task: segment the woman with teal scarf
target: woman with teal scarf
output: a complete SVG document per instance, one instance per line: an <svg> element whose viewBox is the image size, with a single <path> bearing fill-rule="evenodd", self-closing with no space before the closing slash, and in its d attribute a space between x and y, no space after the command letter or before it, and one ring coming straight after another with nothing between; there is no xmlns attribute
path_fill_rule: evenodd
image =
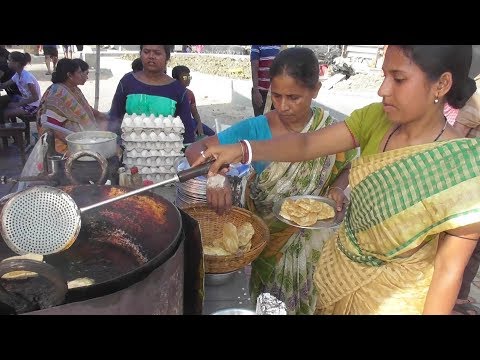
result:
<svg viewBox="0 0 480 360"><path fill-rule="evenodd" d="M331 229L314 230L300 229L286 224L276 219L272 212L273 204L278 200L295 195L329 195L336 200L341 210L344 200L343 189L348 185L347 172L341 177L337 176L357 154L356 150L316 158L305 162L252 162L255 172L250 178L246 187L246 208L260 216L270 228L270 239L261 255L252 264L252 272L250 282L250 294L254 303L259 294L268 292L286 304L288 314L311 314L315 311L316 293L313 283L314 268L324 241L333 233ZM191 145L186 152L187 158L194 161L204 148L217 144L233 144L242 139L253 140L268 140L291 132L308 133L330 126L336 122L327 111L317 107L312 107L312 100L317 97L320 88L318 60L309 48L292 48L282 51L277 55L270 68L272 100L276 109L265 114L239 122L217 135ZM231 203L231 194L229 185L219 189L207 189L207 197L210 205L220 214L229 210Z"/></svg>

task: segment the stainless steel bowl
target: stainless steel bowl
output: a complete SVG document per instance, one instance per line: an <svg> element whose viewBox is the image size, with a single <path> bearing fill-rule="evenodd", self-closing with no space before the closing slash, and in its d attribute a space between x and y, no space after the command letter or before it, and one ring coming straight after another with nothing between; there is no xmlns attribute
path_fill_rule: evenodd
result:
<svg viewBox="0 0 480 360"><path fill-rule="evenodd" d="M212 313L211 315L256 315L256 312L252 310L239 308L228 308L226 309L219 310L217 311Z"/></svg>
<svg viewBox="0 0 480 360"><path fill-rule="evenodd" d="M231 271L233 272L215 274L213 273L206 273L205 276L205 285L216 286L225 284L233 279L236 271Z"/></svg>
<svg viewBox="0 0 480 360"><path fill-rule="evenodd" d="M84 131L80 132L76 132L65 137L68 147L69 152L72 154L81 151L87 150L96 152L108 159L112 157L116 154L117 144L116 145L117 134L107 131ZM79 161L96 161L93 157L87 156L79 159Z"/></svg>

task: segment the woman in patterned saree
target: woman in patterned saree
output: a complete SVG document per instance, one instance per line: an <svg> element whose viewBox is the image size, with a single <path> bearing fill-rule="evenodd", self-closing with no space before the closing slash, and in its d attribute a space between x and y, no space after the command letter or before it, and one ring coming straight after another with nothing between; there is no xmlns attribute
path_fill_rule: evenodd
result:
<svg viewBox="0 0 480 360"><path fill-rule="evenodd" d="M475 90L475 82L468 77L473 47L460 45L390 45L387 50L383 67L385 78L378 92L384 103L373 104L352 113L346 121L312 133L298 135L290 135L264 142L251 142L253 160L302 161L350 149L360 144L361 157L353 161L350 172L351 202L337 234L325 242L315 272L315 284L318 290L317 312L323 314L450 314L455 303L464 269L475 246L480 232L480 140L463 138L446 121L443 115L443 108L446 101L453 107L462 107ZM213 146L203 153L207 157L214 154L218 159L211 167L211 174L216 173L220 164L237 160L243 156L238 146ZM201 156L193 165L205 160Z"/></svg>
<svg viewBox="0 0 480 360"><path fill-rule="evenodd" d="M275 201L294 195L329 195L337 201L341 210L344 198L343 190L348 184L348 172L341 178L337 176L356 155L357 151L353 150L346 153L320 157L310 161L299 163L274 162L270 163L260 162L253 162L255 174L251 176L246 187L246 207L262 217L270 228L271 238L261 255L252 264L250 287L251 298L255 301L260 293L268 292L285 302L288 314L312 314L315 309L316 297L313 281L313 271L321 247L325 239L331 236L334 230L304 230L288 225L276 219L272 212L272 207ZM336 121L325 111L316 107L311 107L312 99L316 98L320 89L318 60L309 48L292 48L279 53L271 65L270 72L274 110L262 115L239 122L219 134L193 144L187 150L186 154L189 160L195 160L204 148L216 144L233 144L241 139L256 140L265 140L293 132L305 133L314 131L330 125ZM219 214L229 210L231 203L231 190L229 185L218 189L207 188L207 196L209 203Z"/></svg>
<svg viewBox="0 0 480 360"><path fill-rule="evenodd" d="M103 130L108 126L106 115L92 108L77 85L84 85L83 73L78 63L71 59L64 59L58 60L56 68L52 76L52 80L53 84L47 89L41 99L37 116L37 122L38 130L40 135L44 133L48 122L48 128L54 129L55 139L55 150L63 155L67 150L67 146L65 138L70 132L74 132L92 130Z"/></svg>

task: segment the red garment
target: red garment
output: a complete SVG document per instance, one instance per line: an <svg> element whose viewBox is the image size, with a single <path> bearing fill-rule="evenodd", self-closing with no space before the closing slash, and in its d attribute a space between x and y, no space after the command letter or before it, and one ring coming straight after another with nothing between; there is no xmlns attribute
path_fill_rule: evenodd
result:
<svg viewBox="0 0 480 360"><path fill-rule="evenodd" d="M452 107L447 103L445 103L444 110L444 115L446 118L448 123L453 126L454 123L460 109L456 109Z"/></svg>

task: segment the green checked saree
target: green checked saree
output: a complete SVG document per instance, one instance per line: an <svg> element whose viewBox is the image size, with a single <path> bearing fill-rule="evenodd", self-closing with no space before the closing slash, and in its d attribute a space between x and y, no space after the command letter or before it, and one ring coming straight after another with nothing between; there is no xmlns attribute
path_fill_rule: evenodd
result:
<svg viewBox="0 0 480 360"><path fill-rule="evenodd" d="M315 271L314 281L318 291L317 313L324 314L421 314L431 280L439 233L480 221L480 143L478 139L456 139L448 141L415 146L364 156L353 161L350 174L351 200L345 219L336 235L326 241Z"/></svg>

